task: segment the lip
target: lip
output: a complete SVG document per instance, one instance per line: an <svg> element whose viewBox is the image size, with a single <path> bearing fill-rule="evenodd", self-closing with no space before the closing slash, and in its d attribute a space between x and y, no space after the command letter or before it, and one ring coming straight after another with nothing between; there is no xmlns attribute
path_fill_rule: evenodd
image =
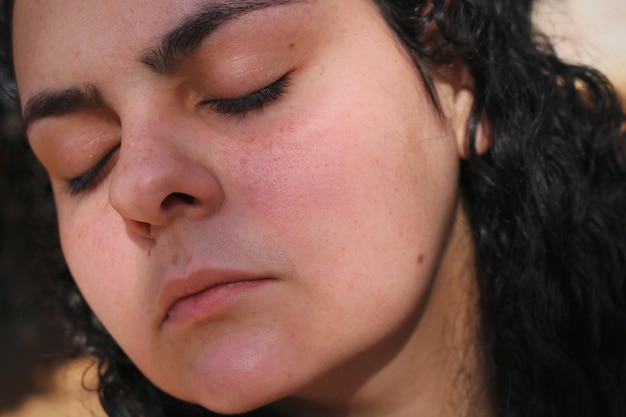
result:
<svg viewBox="0 0 626 417"><path fill-rule="evenodd" d="M161 325L187 324L206 319L216 315L237 298L266 284L274 279L263 276L256 276L242 271L228 270L202 269L184 277L167 280L160 294L159 303L161 314Z"/></svg>

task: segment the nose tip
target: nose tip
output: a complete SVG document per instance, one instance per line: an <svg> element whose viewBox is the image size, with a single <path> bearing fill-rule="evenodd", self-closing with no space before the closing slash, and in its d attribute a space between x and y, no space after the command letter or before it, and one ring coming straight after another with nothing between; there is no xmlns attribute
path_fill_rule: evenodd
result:
<svg viewBox="0 0 626 417"><path fill-rule="evenodd" d="M139 154L130 147L121 146L117 164L113 171L109 191L109 203L123 218L130 233L143 237L155 239L160 231L178 218L187 217L196 219L208 216L219 209L223 200L222 188L217 178L205 165L183 153L179 149L162 146L153 147L149 152L142 150Z"/></svg>

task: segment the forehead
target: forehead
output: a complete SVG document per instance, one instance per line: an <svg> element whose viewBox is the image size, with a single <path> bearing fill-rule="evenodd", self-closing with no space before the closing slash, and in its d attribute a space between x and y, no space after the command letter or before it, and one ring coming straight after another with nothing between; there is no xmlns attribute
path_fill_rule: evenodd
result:
<svg viewBox="0 0 626 417"><path fill-rule="evenodd" d="M51 84L58 85L75 82L85 75L106 77L107 71L124 71L123 65L135 65L143 52L155 46L164 35L201 10L209 14L225 12L235 15L289 3L304 3L304 0L181 0L175 2L163 0L17 0L15 7L13 21L14 60L21 96L46 88ZM89 79L91 83L105 80Z"/></svg>
<svg viewBox="0 0 626 417"><path fill-rule="evenodd" d="M76 63L85 61L84 57L103 53L102 61L124 61L140 48L145 47L155 40L158 34L190 10L195 2L180 1L166 13L164 9L166 2L158 0L105 1L95 0L16 0L13 19L13 32L14 58L18 82L22 95L29 95L24 89L36 89L48 85L53 79L55 83L62 83L76 78Z"/></svg>

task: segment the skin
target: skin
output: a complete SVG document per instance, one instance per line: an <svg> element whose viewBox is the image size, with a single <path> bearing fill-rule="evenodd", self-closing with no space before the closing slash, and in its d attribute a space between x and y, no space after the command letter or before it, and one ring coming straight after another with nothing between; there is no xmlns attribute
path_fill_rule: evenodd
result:
<svg viewBox="0 0 626 417"><path fill-rule="evenodd" d="M70 114L40 118L27 127L31 146L48 171L55 191L62 245L70 270L91 307L126 353L157 386L178 397L222 413L242 412L268 403L295 415L452 415L467 411L470 401L480 404L482 395L466 391L470 381L459 384L460 369L479 387L483 369L476 351L470 234L458 196L458 167L465 148L465 123L472 93L452 82L435 80L442 113L431 104L415 66L373 5L367 0L311 0L255 11L223 25L172 71L160 72L139 61L158 39L196 9L197 1L180 1L172 8L168 0L17 0L14 17L14 55L22 106L42 91L89 85L98 89L102 103ZM164 323L159 298L167 282L198 270L228 269L273 280L239 295L204 319L180 324ZM287 73L291 75L284 94L274 102L244 115L223 115L203 101L240 97L266 86ZM118 146L94 186L74 196L67 190L68 181L82 174Z"/></svg>

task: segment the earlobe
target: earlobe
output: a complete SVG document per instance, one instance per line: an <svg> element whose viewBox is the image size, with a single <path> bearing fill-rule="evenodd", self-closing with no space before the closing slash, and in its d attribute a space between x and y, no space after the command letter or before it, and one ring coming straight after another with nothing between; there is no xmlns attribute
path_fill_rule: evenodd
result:
<svg viewBox="0 0 626 417"><path fill-rule="evenodd" d="M468 159L473 154L470 150L469 126L474 100L474 95L471 83L466 79L470 76L466 73L465 76L453 77L451 82L446 79L435 82L441 110L445 118L452 126L457 144L458 154L461 159ZM474 146L477 154L482 156L489 148L488 131L485 127L485 123L482 119L476 129L476 134Z"/></svg>
<svg viewBox="0 0 626 417"><path fill-rule="evenodd" d="M469 126L474 100L474 93L468 88L464 88L455 92L454 101L454 113L452 119L454 126L459 157L463 159L469 159L473 153L470 148L473 144L473 151L478 155L482 155L489 149L488 130L485 126L485 120L478 121L478 125L476 126L474 143L471 144Z"/></svg>

